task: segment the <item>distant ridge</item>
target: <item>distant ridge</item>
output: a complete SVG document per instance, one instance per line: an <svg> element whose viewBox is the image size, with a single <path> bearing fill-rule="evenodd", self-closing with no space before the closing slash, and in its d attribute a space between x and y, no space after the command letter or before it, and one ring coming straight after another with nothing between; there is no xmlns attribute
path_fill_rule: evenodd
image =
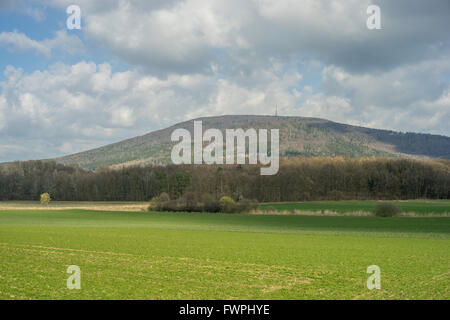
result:
<svg viewBox="0 0 450 320"><path fill-rule="evenodd" d="M390 157L439 158L450 158L450 137L438 135L414 133L403 133L387 130L373 129L343 124L317 118L277 116L231 115L206 117L183 122L161 130L154 131L144 135L125 140L98 148L54 159L59 163L68 164L76 164L83 168L93 170L102 165L111 166L157 164L170 164L170 155L172 147L175 143L170 141L171 133L178 128L184 128L193 132L193 120L203 120L203 131L212 128L216 128L220 130L238 128L246 129L250 128L263 129L280 128L280 153L281 157L298 156L332 156L365 157L379 156Z"/></svg>

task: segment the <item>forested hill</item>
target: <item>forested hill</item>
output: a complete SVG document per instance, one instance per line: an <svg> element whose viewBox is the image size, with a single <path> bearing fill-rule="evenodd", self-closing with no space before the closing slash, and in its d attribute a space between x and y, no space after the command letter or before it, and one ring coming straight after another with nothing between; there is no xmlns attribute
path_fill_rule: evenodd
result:
<svg viewBox="0 0 450 320"><path fill-rule="evenodd" d="M372 129L337 123L326 120L314 118L274 116L263 116L236 115L230 116L207 117L197 119L203 121L203 131L213 127L221 130L243 128L267 129L276 128L280 129L280 153L281 157L300 156L335 156L340 155L352 157L363 157L378 156L389 157L450 158L450 137L436 135L415 133L403 133L385 130ZM193 119L164 129L95 149L55 159L58 163L69 164L76 164L86 169L95 169L103 164L109 166L157 164L170 164L170 155L172 147L175 143L170 140L172 132L178 128L184 128L193 132Z"/></svg>

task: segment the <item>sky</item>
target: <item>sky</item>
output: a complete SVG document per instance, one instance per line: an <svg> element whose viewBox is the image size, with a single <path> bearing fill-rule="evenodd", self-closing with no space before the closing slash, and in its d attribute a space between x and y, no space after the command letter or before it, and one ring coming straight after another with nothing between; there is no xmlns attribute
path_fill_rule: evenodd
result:
<svg viewBox="0 0 450 320"><path fill-rule="evenodd" d="M421 132L450 136L450 0L175 0L26 0L0 0L0 161L52 158L86 150L147 133L182 121L204 116L235 114L272 115L277 105L279 115L317 117L348 124L407 132ZM81 11L81 29L68 29L66 22L70 15L66 11L70 5L77 5ZM368 29L368 5L377 5L380 9L381 29Z"/></svg>

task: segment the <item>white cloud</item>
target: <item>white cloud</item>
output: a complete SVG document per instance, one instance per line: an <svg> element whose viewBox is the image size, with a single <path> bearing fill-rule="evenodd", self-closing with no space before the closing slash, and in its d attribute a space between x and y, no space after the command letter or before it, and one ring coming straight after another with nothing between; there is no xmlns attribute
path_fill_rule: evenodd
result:
<svg viewBox="0 0 450 320"><path fill-rule="evenodd" d="M68 53L72 55L81 53L86 49L83 43L77 36L73 35L69 35L66 30L62 30L58 30L55 34L54 38L44 40L42 43L48 47L52 50L60 50Z"/></svg>
<svg viewBox="0 0 450 320"><path fill-rule="evenodd" d="M101 44L117 56L131 64L142 67L147 71L163 73L188 73L209 72L219 64L225 64L229 73L234 68L245 69L250 67L259 68L271 58L293 56L297 58L319 59L328 64L333 64L355 72L383 70L403 64L421 60L424 55L437 57L442 49L448 48L447 31L450 27L448 16L449 5L448 0L433 0L431 5L419 0L378 0L377 4L381 7L383 30L371 31L366 28L367 10L371 0L257 0L250 1L232 0L213 0L131 1L108 0L100 1L81 0L77 2L82 9L85 25L83 31L89 39ZM47 0L51 4L64 8L71 4L70 0Z"/></svg>
<svg viewBox="0 0 450 320"><path fill-rule="evenodd" d="M0 9L5 9L24 14L31 17L35 20L39 22L44 21L46 17L43 9L35 6L32 4L38 4L25 0L0 0ZM35 3L36 1L31 0Z"/></svg>
<svg viewBox="0 0 450 320"><path fill-rule="evenodd" d="M0 133L4 127L5 127L6 123L4 112L6 111L7 107L6 99L4 96L0 96Z"/></svg>
<svg viewBox="0 0 450 320"><path fill-rule="evenodd" d="M348 115L352 121L356 121L361 124L377 128L385 128L409 131L449 134L450 112L450 102L448 98L449 82L445 79L450 73L450 61L448 56L440 59L423 61L415 64L403 65L386 72L379 72L371 74L352 74L334 66L327 66L323 71L323 86L325 94L345 97L351 103L352 111Z"/></svg>
<svg viewBox="0 0 450 320"><path fill-rule="evenodd" d="M73 150L72 143L68 142L64 142L59 149L63 154L68 154L73 153Z"/></svg>
<svg viewBox="0 0 450 320"><path fill-rule="evenodd" d="M10 32L4 32L0 33L0 45L8 48L9 50L17 52L24 52L30 50L34 50L48 58L50 57L51 49L44 44L29 38L24 34L20 33L16 31Z"/></svg>
<svg viewBox="0 0 450 320"><path fill-rule="evenodd" d="M57 31L54 38L38 41L31 39L26 35L15 30L12 32L0 32L0 47L4 47L13 52L23 52L33 50L49 59L53 50L60 50L72 54L82 53L84 49L84 45L80 39L76 36L67 34L66 30L61 30Z"/></svg>
<svg viewBox="0 0 450 320"><path fill-rule="evenodd" d="M112 111L112 115L111 122L114 125L126 127L128 127L132 126L135 122L134 118L133 111L131 108L127 107L121 107L117 109Z"/></svg>

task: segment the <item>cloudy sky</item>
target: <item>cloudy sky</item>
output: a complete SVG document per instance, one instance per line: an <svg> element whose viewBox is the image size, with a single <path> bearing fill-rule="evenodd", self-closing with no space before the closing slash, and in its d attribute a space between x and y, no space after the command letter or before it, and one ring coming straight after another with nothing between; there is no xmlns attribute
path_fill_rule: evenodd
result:
<svg viewBox="0 0 450 320"><path fill-rule="evenodd" d="M450 135L450 0L207 0L28 0L0 0L0 161L48 158L77 152L146 133L185 120L201 116L229 114L273 114L276 104L280 115L319 117L339 122L377 128ZM81 30L67 30L67 7L74 4L81 8ZM372 3L381 8L381 30L367 29L367 8Z"/></svg>

